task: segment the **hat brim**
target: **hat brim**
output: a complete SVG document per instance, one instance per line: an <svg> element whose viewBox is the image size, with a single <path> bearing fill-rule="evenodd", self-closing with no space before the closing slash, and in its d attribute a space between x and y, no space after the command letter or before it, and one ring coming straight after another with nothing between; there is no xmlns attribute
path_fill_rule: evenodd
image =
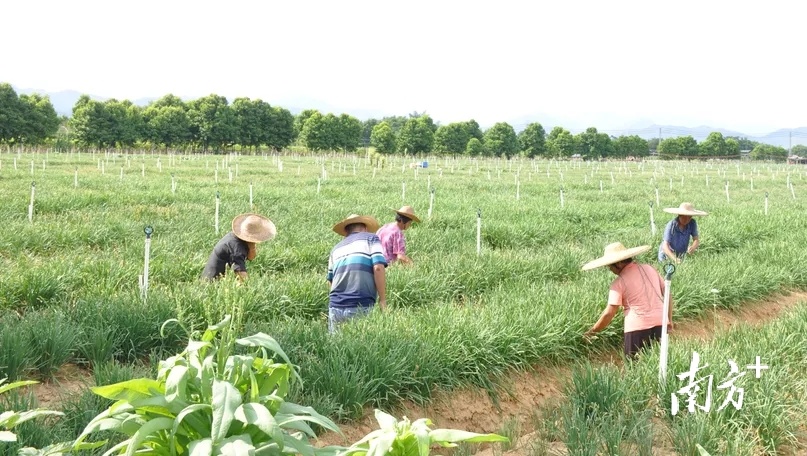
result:
<svg viewBox="0 0 807 456"><path fill-rule="evenodd" d="M591 261L582 266L582 270L585 271L612 264L616 263L623 260L637 256L650 250L652 246L646 245L624 250L606 255Z"/></svg>
<svg viewBox="0 0 807 456"><path fill-rule="evenodd" d="M375 233L378 229L380 225L373 217L367 216L358 216L345 219L333 226L333 231L342 236L347 236L346 226L353 224L358 223L364 224L369 232Z"/></svg>
<svg viewBox="0 0 807 456"><path fill-rule="evenodd" d="M678 208L666 208L662 210L667 213L678 215L695 216L705 216L709 214L705 211L695 210L690 211Z"/></svg>
<svg viewBox="0 0 807 456"><path fill-rule="evenodd" d="M412 220L417 223L419 223L422 221L415 214L411 213L402 212L398 210L392 209L396 214L406 217Z"/></svg>
<svg viewBox="0 0 807 456"><path fill-rule="evenodd" d="M272 221L265 217L259 216L261 220L260 231L253 233L247 233L241 230L242 222L248 217L258 215L246 213L235 217L232 222L232 233L238 238L244 241L249 242L258 243L273 239L276 235L277 232L276 227Z"/></svg>

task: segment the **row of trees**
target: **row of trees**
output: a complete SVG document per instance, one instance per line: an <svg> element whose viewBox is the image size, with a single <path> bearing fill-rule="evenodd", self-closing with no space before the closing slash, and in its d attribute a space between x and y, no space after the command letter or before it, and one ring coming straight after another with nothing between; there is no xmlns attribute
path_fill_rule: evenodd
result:
<svg viewBox="0 0 807 456"><path fill-rule="evenodd" d="M0 142L8 143L13 142L28 144L37 144L55 135L60 125L60 120L53 106L48 97L37 94L26 94L18 95L11 85L6 83L0 83Z"/></svg>
<svg viewBox="0 0 807 456"><path fill-rule="evenodd" d="M438 125L425 113L412 113L407 116L394 116L363 121L347 114L324 114L316 110L306 110L295 116L285 109L273 106L259 99L237 98L230 104L226 98L215 94L188 101L169 94L142 108L127 100L96 101L83 94L75 104L70 119L59 119L48 97L37 95L17 95L9 84L0 84L0 142L35 144L55 135L61 120L66 126L72 143L85 147L157 147L198 150L220 150L235 144L247 149L265 147L278 150L297 144L314 151L335 150L354 151L358 148L372 146L380 154L403 153L413 155L431 153L452 155L485 156L565 157L604 158L645 157L654 149L663 158L738 158L742 150L750 150L753 159L785 159L788 153L784 148L750 141L744 138L724 138L720 132L713 132L700 144L691 136L646 140L636 135L614 137L591 128L577 134L556 126L547 134L541 123L531 123L518 133L507 123L501 122L484 131L475 120ZM795 146L793 153L807 154L807 147Z"/></svg>
<svg viewBox="0 0 807 456"><path fill-rule="evenodd" d="M740 158L744 151L748 151L750 158L757 160L770 160L785 161L789 152L783 147L751 141L746 138L725 137L719 132L711 132L705 140L699 143L691 136L672 137L661 140L658 144L657 150L660 157L665 158ZM797 155L807 154L807 146L801 145L792 146L791 153Z"/></svg>

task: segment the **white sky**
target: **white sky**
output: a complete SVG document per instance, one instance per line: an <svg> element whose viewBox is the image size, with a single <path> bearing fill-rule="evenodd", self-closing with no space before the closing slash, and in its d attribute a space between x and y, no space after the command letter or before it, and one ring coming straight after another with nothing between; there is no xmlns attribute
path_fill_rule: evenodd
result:
<svg viewBox="0 0 807 456"><path fill-rule="evenodd" d="M376 1L325 0L321 1L206 1L142 0L68 1L4 0L0 12L4 18L0 33L0 80L20 87L54 91L70 89L120 99L163 96L168 93L194 98L212 93L263 99L275 105L306 108L315 99L334 107L334 111L375 110L402 115L423 110L442 123L474 118L484 126L500 120L513 123L527 115L545 123L558 118L568 128L596 127L606 129L641 127L651 123L722 127L754 134L807 125L807 91L802 68L807 41L804 17L807 7L796 1L645 1L501 0L483 2L430 0Z"/></svg>

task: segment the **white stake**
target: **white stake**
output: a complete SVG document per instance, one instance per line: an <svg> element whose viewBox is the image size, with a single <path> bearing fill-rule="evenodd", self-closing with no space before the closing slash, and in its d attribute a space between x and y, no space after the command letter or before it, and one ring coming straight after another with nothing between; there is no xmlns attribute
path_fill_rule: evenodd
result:
<svg viewBox="0 0 807 456"><path fill-rule="evenodd" d="M102 161L101 164L101 174L104 175L105 175L105 162Z"/></svg>
<svg viewBox="0 0 807 456"><path fill-rule="evenodd" d="M753 175L750 179L751 185L751 189L753 192L754 188L754 184Z"/></svg>
<svg viewBox="0 0 807 456"><path fill-rule="evenodd" d="M74 177L74 188L77 188L78 184L78 178L77 180L78 172L77 167L75 168Z"/></svg>
<svg viewBox="0 0 807 456"><path fill-rule="evenodd" d="M520 200L520 181L518 178L516 181L516 199L517 201Z"/></svg>
<svg viewBox="0 0 807 456"><path fill-rule="evenodd" d="M768 214L768 209L769 205L768 198L768 192L765 192L765 201L764 208L766 217Z"/></svg>
<svg viewBox="0 0 807 456"><path fill-rule="evenodd" d="M151 226L146 226L144 229L145 236L146 234L144 253L144 270L142 278L141 296L143 300L147 299L148 288L149 284L149 272L150 250L151 237L153 230Z"/></svg>
<svg viewBox="0 0 807 456"><path fill-rule="evenodd" d="M29 223L32 223L34 205L35 191L35 182L32 182L31 187L31 198L30 203L28 209L28 215Z"/></svg>
<svg viewBox="0 0 807 456"><path fill-rule="evenodd" d="M655 188L656 205L659 206L660 206L660 200L658 187ZM652 213L652 210L651 211Z"/></svg>
<svg viewBox="0 0 807 456"><path fill-rule="evenodd" d="M235 174L236 178L238 177L239 167L238 163L236 163L235 166Z"/></svg>
<svg viewBox="0 0 807 456"><path fill-rule="evenodd" d="M218 236L219 232L219 220L220 198L220 194L217 190L216 194L215 207L215 221L214 219L215 232Z"/></svg>
<svg viewBox="0 0 807 456"><path fill-rule="evenodd" d="M709 185L709 177L707 173L706 178L706 186L708 189Z"/></svg>
<svg viewBox="0 0 807 456"><path fill-rule="evenodd" d="M375 179L376 175L377 168L373 167L373 170L372 179Z"/></svg>
<svg viewBox="0 0 807 456"><path fill-rule="evenodd" d="M31 170L30 172L33 177L34 173L34 162L32 159L31 164Z"/></svg>
<svg viewBox="0 0 807 456"><path fill-rule="evenodd" d="M171 175L171 188L172 194L175 194L176 188L176 183L175 178L173 172Z"/></svg>
<svg viewBox="0 0 807 456"><path fill-rule="evenodd" d="M654 219L653 203L651 201L649 204L650 215L651 235L655 236L657 228Z"/></svg>
<svg viewBox="0 0 807 456"><path fill-rule="evenodd" d="M14 168L15 171L17 171L17 160L16 156L13 160Z"/></svg>
<svg viewBox="0 0 807 456"><path fill-rule="evenodd" d="M564 208L564 194L563 187L561 187L560 190L560 204L561 208Z"/></svg>
<svg viewBox="0 0 807 456"><path fill-rule="evenodd" d="M725 191L727 199L727 202L730 202L729 193L729 184L727 180L725 186Z"/></svg>
<svg viewBox="0 0 807 456"><path fill-rule="evenodd" d="M796 197L794 191L794 187L791 183L790 188L792 197L795 201Z"/></svg>
<svg viewBox="0 0 807 456"><path fill-rule="evenodd" d="M431 219L433 210L433 207L435 195L435 189L432 188L430 191L430 201L427 218Z"/></svg>
<svg viewBox="0 0 807 456"><path fill-rule="evenodd" d="M599 183L600 185L600 191L602 194L603 190L603 183L601 179Z"/></svg>
<svg viewBox="0 0 807 456"><path fill-rule="evenodd" d="M321 185L322 178L318 178L317 183L317 195L321 194L320 193Z"/></svg>
<svg viewBox="0 0 807 456"><path fill-rule="evenodd" d="M120 179L122 182L123 178L123 172L124 168L125 167L121 166L120 171Z"/></svg>
<svg viewBox="0 0 807 456"><path fill-rule="evenodd" d="M480 256L481 254L481 209L478 209L477 212L477 255Z"/></svg>
<svg viewBox="0 0 807 456"><path fill-rule="evenodd" d="M671 277L675 270L675 266L670 263L670 264L665 265L665 286L663 304L663 309L661 335L660 345L659 378L660 384L665 385L666 383L666 378L668 351L668 347L669 343L667 331L667 326L669 322L669 315L668 317L670 298L671 294L670 290L671 286Z"/></svg>

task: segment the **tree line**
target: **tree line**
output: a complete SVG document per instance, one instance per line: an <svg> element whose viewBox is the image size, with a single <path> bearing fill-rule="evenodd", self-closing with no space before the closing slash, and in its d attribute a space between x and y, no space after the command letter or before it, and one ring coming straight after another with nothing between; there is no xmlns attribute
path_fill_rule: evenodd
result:
<svg viewBox="0 0 807 456"><path fill-rule="evenodd" d="M47 95L17 95L9 84L0 84L0 142L8 144L51 144L91 148L160 148L191 151L218 151L238 147L246 151L267 148L280 151L296 144L312 151L353 151L370 145L379 154L439 154L459 156L506 157L520 156L561 158L578 156L587 159L639 157L648 156L653 149L662 158L739 158L742 150L750 150L751 158L784 160L788 154L784 148L731 137L713 131L701 144L690 136L646 140L636 135L611 136L592 127L575 135L561 127L554 127L548 134L540 123L531 123L518 133L507 122L500 122L483 131L475 120L438 125L428 114L415 112L405 116L391 116L380 119L360 120L347 114L322 113L313 109L305 110L295 116L287 109L271 105L259 99L237 98L230 104L225 97L213 94L188 101L170 94L141 107L128 100L97 101L83 94L74 105L71 117L59 119Z"/></svg>

